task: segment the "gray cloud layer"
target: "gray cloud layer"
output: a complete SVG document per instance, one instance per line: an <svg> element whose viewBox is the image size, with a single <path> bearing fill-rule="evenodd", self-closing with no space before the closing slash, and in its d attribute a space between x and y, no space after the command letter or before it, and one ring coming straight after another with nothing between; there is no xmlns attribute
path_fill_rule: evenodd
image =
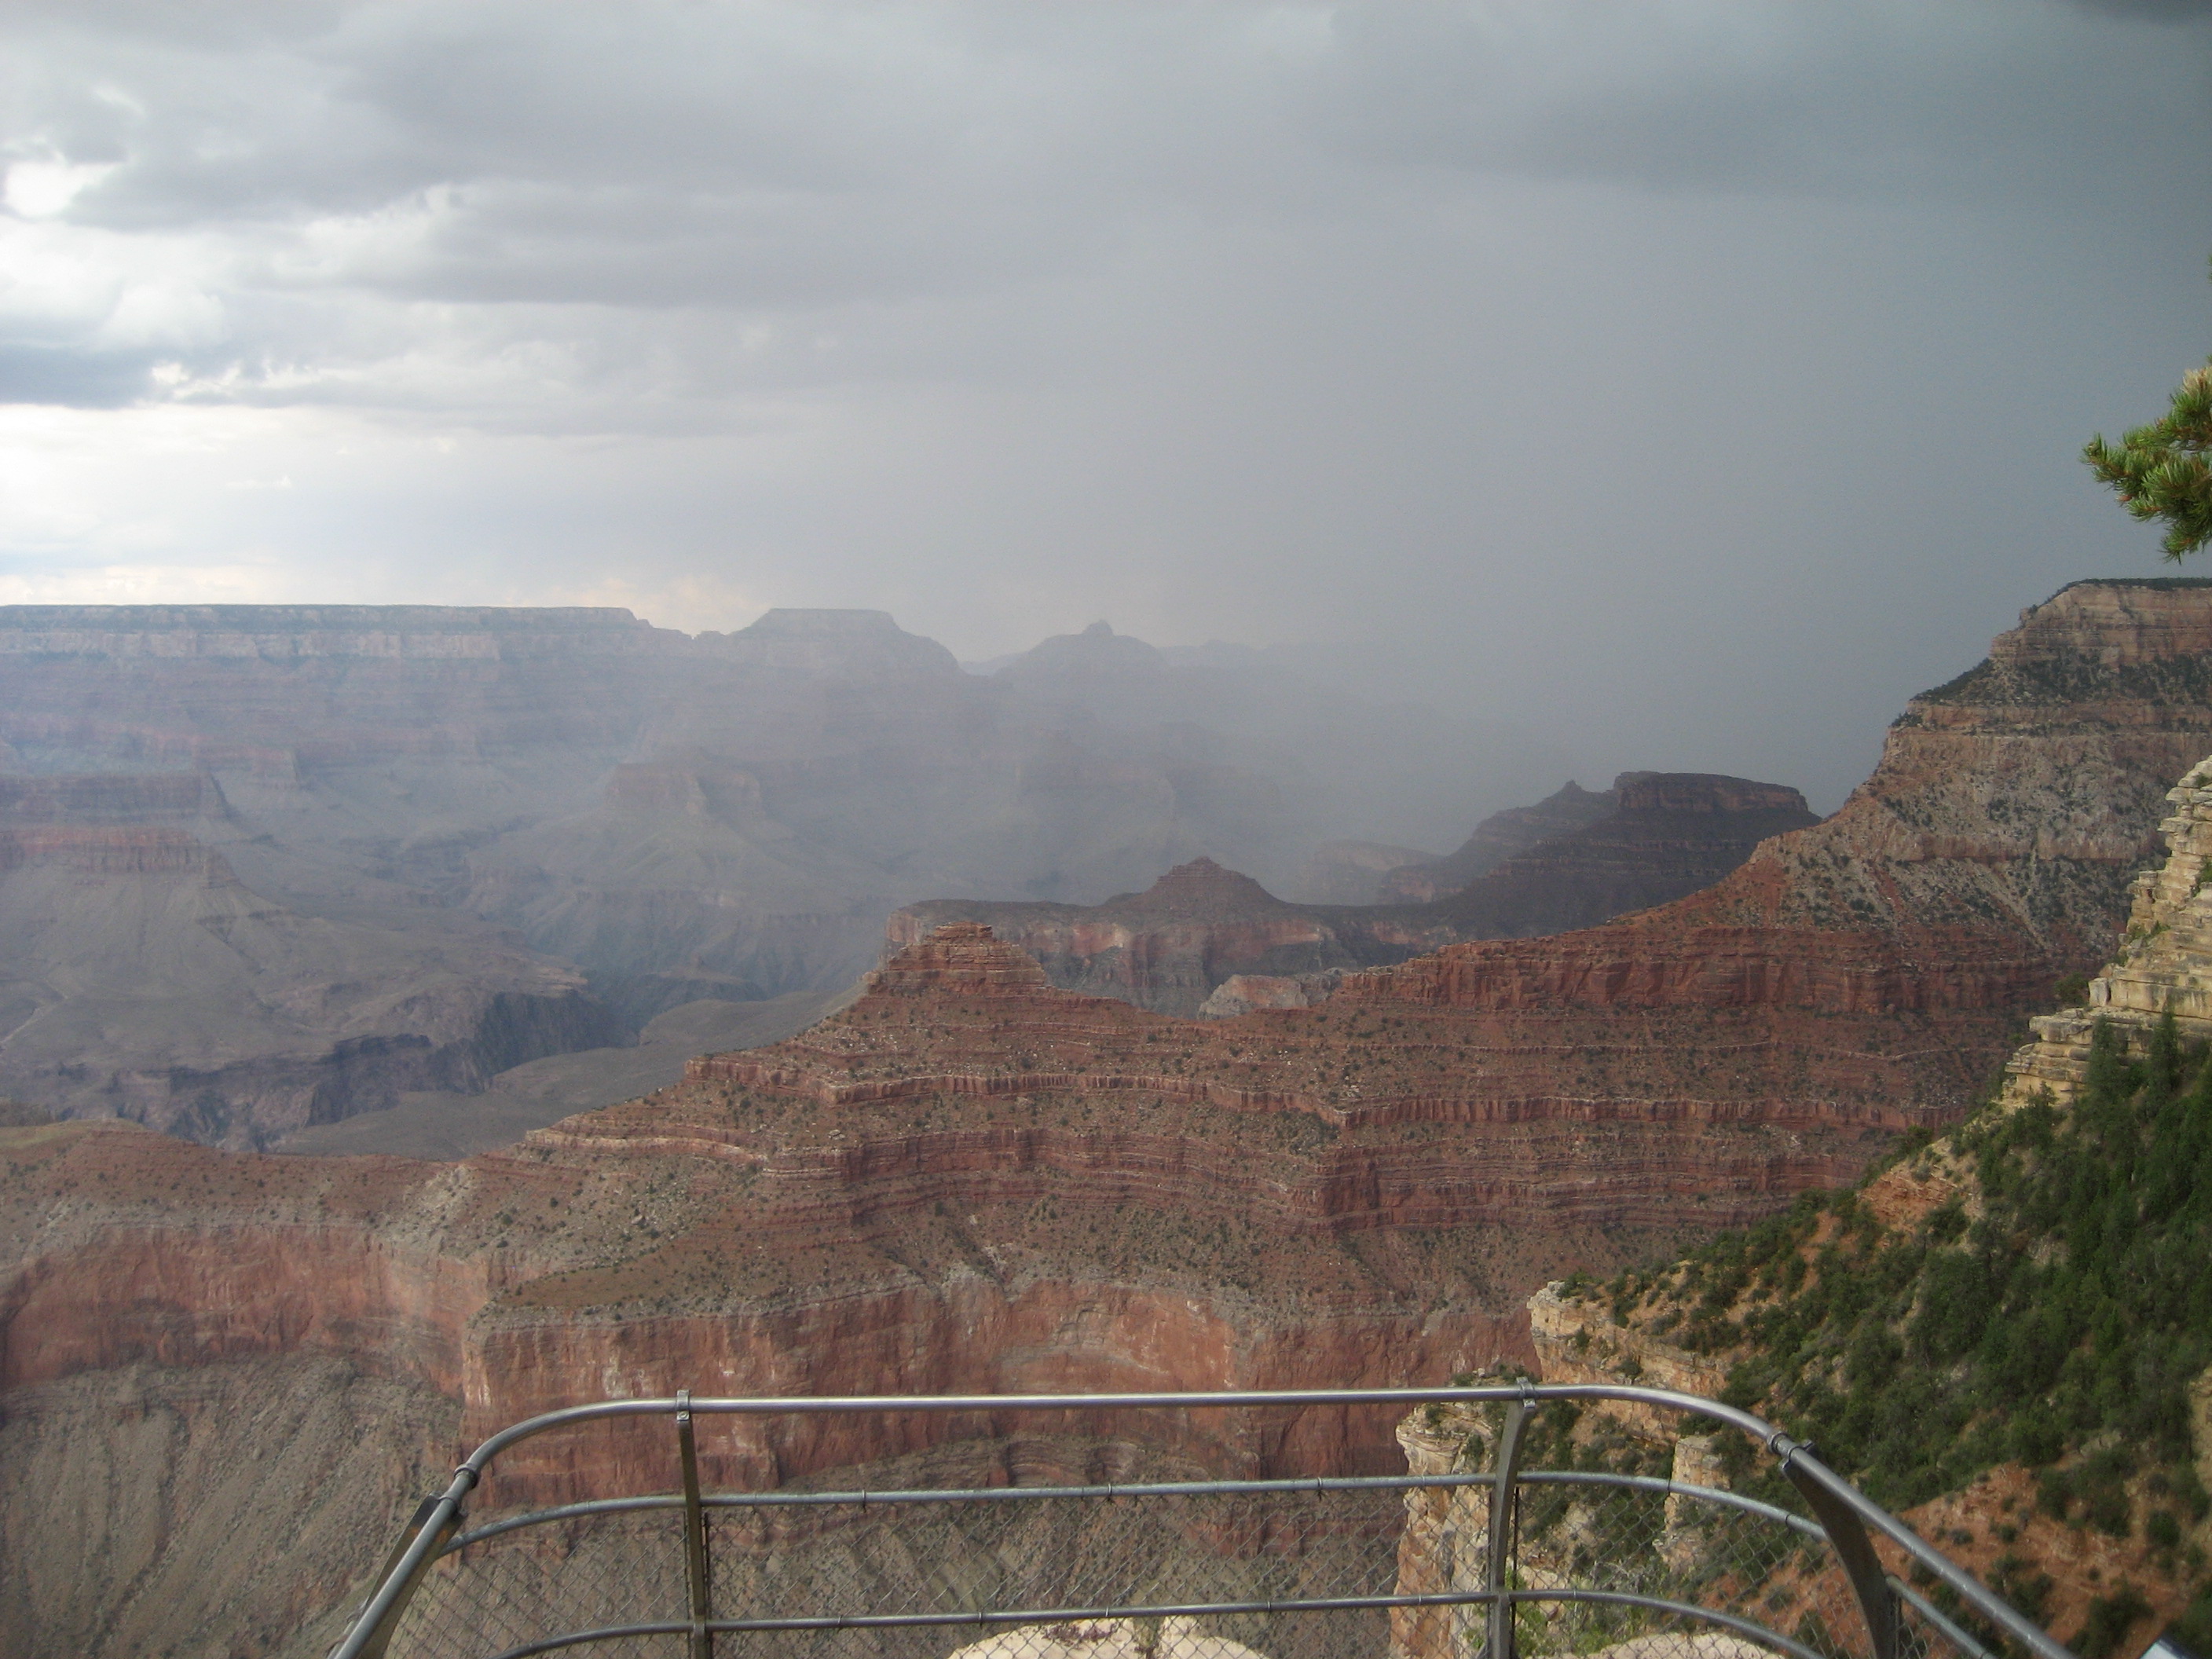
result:
<svg viewBox="0 0 2212 1659"><path fill-rule="evenodd" d="M976 656L1104 616L1152 638L1334 641L1346 672L1527 726L1578 769L1695 765L1776 775L1834 799L1905 692L1961 668L2013 610L2076 574L2151 568L2150 540L2101 503L2070 458L2087 431L2144 417L2206 343L2208 23L2201 4L1637 3L1194 7L1190 6L16 4L0 27L9 216L0 220L0 396L9 399L0 595L627 602L672 625L732 626L769 603L875 605Z"/></svg>

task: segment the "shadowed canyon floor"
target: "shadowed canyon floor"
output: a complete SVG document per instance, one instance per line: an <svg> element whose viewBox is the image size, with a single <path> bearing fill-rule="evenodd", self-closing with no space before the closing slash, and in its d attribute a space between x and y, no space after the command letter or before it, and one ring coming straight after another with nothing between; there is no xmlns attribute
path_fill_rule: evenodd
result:
<svg viewBox="0 0 2212 1659"><path fill-rule="evenodd" d="M400 1106L302 1130L271 1150L285 1154L380 1153L415 1158L457 1159L515 1142L527 1133L579 1112L646 1095L679 1079L688 1061L702 1052L751 1047L783 1039L805 1028L852 994L799 992L763 1002L737 1003L705 1000L672 1009L647 1024L635 1046L590 1049L540 1058L494 1075L483 1092L471 1095L428 1093L403 1096Z"/></svg>

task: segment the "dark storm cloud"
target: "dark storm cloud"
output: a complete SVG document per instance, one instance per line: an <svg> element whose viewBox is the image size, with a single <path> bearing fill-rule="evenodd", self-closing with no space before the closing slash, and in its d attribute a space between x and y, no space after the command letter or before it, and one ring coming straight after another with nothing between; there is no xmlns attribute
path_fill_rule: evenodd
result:
<svg viewBox="0 0 2212 1659"><path fill-rule="evenodd" d="M1379 191L1449 195L1432 169L1577 175L1656 187L1952 197L2064 196L2091 212L2109 203L2114 156L2136 172L2191 168L2203 133L2201 44L2053 8L1653 8L1588 3L1536 7L775 9L501 6L244 9L194 29L161 10L50 9L27 25L11 93L15 152L46 146L77 162L118 164L71 207L74 222L124 231L222 229L236 238L246 289L343 286L406 299L804 310L987 290L1097 262L1177 216L1362 215ZM359 223L355 246L298 246L303 224L382 214L393 246Z"/></svg>
<svg viewBox="0 0 2212 1659"><path fill-rule="evenodd" d="M2212 16L2212 0L2075 0L2087 9L2119 16L2146 19L2156 21L2178 21Z"/></svg>
<svg viewBox="0 0 2212 1659"><path fill-rule="evenodd" d="M2200 9L2008 0L1218 5L132 4L21 0L0 17L0 395L53 405L52 428L17 428L0 545L46 550L63 597L76 568L119 568L132 593L221 578L226 596L630 603L677 625L739 626L767 603L878 605L977 656L1104 617L1160 641L1324 639L1346 672L1552 732L1588 781L1632 765L1766 772L1834 799L1905 692L1963 668L2014 610L2075 575L2149 564L2149 543L2088 487L2071 458L2087 431L2140 420L2205 343L2209 25Z"/></svg>

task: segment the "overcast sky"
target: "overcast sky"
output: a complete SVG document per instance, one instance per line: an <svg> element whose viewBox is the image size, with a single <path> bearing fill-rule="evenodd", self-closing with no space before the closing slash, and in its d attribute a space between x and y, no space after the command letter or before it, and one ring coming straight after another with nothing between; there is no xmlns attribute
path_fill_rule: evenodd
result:
<svg viewBox="0 0 2212 1659"><path fill-rule="evenodd" d="M2078 575L2160 573L2154 534L2119 514L2075 459L2083 438L2148 418L2212 343L2212 19L2192 3L1630 0L1348 5L316 4L12 0L1 16L0 599L625 604L665 626L736 628L772 605L878 607L975 659L1101 619L1159 642L1313 641L1378 681L1543 734L1586 781L1624 766L1732 770L1798 783L1829 808L1864 770L1905 696L1968 666L2020 608Z"/></svg>

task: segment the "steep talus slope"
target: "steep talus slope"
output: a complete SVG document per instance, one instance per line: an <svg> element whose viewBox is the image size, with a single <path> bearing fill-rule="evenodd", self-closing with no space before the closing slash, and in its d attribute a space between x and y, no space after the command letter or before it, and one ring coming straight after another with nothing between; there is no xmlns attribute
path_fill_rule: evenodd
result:
<svg viewBox="0 0 2212 1659"><path fill-rule="evenodd" d="M1952 1133L1908 1152L1854 1191L1807 1194L1791 1212L1669 1265L1598 1285L1583 1277L1555 1285L1531 1301L1534 1335L1547 1376L1631 1376L1732 1398L1819 1442L1826 1456L1916 1520L2094 1659L2139 1650L2160 1626L2178 1617L2191 1646L2212 1633L2212 760L2170 791L2166 860L2136 878L2135 908L2117 957L2087 988L2087 1006L2034 1020L2037 1039L2013 1058L1997 1097Z"/></svg>
<svg viewBox="0 0 2212 1659"><path fill-rule="evenodd" d="M320 1354L212 1361L185 1370L134 1364L12 1391L0 1425L0 1656L295 1653L319 1659L337 1639L332 1588L356 1586L394 1522L449 1469L459 1407L434 1393Z"/></svg>
<svg viewBox="0 0 2212 1659"><path fill-rule="evenodd" d="M1306 906L1283 902L1249 878L1204 859L1176 868L1144 893L1121 895L1098 906L939 900L898 911L886 930L894 948L954 920L981 921L1036 955L1059 985L1119 997L1161 1012L1192 1013L1232 975L1291 975L1394 963L1456 939L1550 933L1583 927L1698 890L1733 870L1766 837L1816 822L1796 790L1706 775L1633 773L1617 780L1611 813L1516 852L1447 896L1423 904L1362 907Z"/></svg>

